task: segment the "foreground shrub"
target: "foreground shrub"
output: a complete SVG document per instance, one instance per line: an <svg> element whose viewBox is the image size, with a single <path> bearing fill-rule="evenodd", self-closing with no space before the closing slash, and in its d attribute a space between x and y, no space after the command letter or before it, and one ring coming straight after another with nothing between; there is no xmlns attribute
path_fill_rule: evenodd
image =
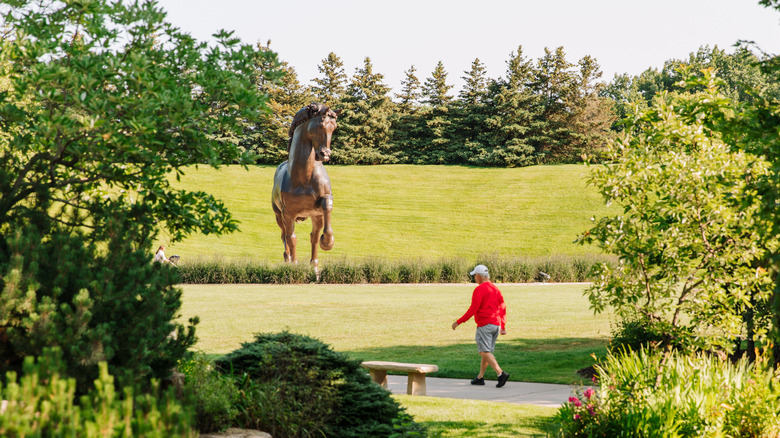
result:
<svg viewBox="0 0 780 438"><path fill-rule="evenodd" d="M99 366L99 376L91 390L76 403L76 380L63 376L64 364L61 359L61 351L47 349L37 362L31 356L25 359L21 378L14 372L9 372L4 386L0 387L0 399L4 400L0 413L0 437L157 437L162 438L193 437L197 435L190 426L191 416L187 410L178 403L171 391L161 392L156 383L152 383L152 392L138 394L127 386L120 395L116 392L113 376L109 375L107 364L102 361Z"/></svg>
<svg viewBox="0 0 780 438"><path fill-rule="evenodd" d="M741 437L776 437L780 432L780 377L762 360L752 364L743 360L733 364L710 355L686 355L673 351L666 357L660 352L649 353L643 349L623 354L610 354L599 370L601 387L598 392L591 390L571 398L556 414L560 437L651 437L705 437L718 436Z"/></svg>
<svg viewBox="0 0 780 438"><path fill-rule="evenodd" d="M170 377L171 370L195 342L195 318L186 326L176 321L181 305L181 290L174 286L180 281L175 269L150 261L149 251L135 248L123 222L119 219L105 227L111 237L102 251L83 236L67 230L43 233L31 226L0 238L0 376L8 371L20 372L25 356L41 356L44 346L61 345L63 361L68 376L76 379L78 393L82 395L98 376L98 362L106 362L112 375L123 385L134 386L147 383L154 378L160 380Z"/></svg>
<svg viewBox="0 0 780 438"><path fill-rule="evenodd" d="M359 362L331 349L317 339L287 332L276 334L257 334L254 342L243 344L241 348L225 356L216 363L220 370L236 377L244 398L239 404L241 411L239 421L243 427L259 429L269 432L276 438L293 437L325 436L342 438L408 436L425 436L424 430L390 397L389 392L372 381Z"/></svg>
<svg viewBox="0 0 780 438"><path fill-rule="evenodd" d="M238 389L231 378L220 373L213 367L202 353L191 360L184 362L177 369L185 375L183 389L185 398L195 409L195 424L198 430L203 433L220 431L234 424L239 412L237 406L239 399Z"/></svg>

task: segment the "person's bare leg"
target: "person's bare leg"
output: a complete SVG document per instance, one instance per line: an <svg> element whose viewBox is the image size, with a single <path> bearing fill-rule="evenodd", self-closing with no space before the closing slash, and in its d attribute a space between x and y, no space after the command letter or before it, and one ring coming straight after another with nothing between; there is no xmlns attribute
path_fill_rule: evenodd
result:
<svg viewBox="0 0 780 438"><path fill-rule="evenodd" d="M481 358L481 362L480 373L477 378L483 378L488 366L494 369L497 375L501 375L503 371L498 364L496 360L494 355L490 352L479 352Z"/></svg>

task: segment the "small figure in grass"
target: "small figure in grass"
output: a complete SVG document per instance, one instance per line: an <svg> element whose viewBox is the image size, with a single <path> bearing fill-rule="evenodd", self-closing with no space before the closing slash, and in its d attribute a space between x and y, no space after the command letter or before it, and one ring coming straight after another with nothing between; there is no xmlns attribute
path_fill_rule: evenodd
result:
<svg viewBox="0 0 780 438"><path fill-rule="evenodd" d="M479 285L473 291L471 305L463 316L452 324L453 331L461 324L467 321L473 316L477 325L476 336L475 338L481 360L480 373L471 381L471 385L485 385L484 375L489 365L496 373L498 377L497 387L504 387L509 377L509 373L501 369L493 353L499 333L505 336L506 332L506 306L502 293L490 280L488 269L485 265L477 265L470 273Z"/></svg>
<svg viewBox="0 0 780 438"><path fill-rule="evenodd" d="M168 263L174 266L176 266L176 264L165 256L164 249L165 251L165 247L164 245L160 245L154 256L154 262L164 263ZM178 259L178 256L172 256L175 257Z"/></svg>

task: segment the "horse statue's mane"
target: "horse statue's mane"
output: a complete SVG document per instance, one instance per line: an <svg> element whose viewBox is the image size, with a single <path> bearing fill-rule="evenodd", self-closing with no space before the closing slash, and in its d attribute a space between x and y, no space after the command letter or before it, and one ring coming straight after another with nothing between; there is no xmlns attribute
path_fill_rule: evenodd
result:
<svg viewBox="0 0 780 438"><path fill-rule="evenodd" d="M326 105L321 103L311 103L297 112L294 117L288 132L288 142L287 151L289 152L292 142L295 129L300 125L318 116L328 114L335 119L339 112L333 111Z"/></svg>

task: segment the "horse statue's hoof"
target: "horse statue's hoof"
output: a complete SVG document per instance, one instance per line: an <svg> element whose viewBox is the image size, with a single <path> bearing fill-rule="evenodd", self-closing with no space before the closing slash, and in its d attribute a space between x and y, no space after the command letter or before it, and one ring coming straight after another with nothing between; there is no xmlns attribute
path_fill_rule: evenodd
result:
<svg viewBox="0 0 780 438"><path fill-rule="evenodd" d="M326 237L323 233L323 235L321 235L319 240L320 244L320 248L325 251L327 251L333 248L334 244L334 240L333 236L329 236L329 240L328 238L326 242Z"/></svg>

